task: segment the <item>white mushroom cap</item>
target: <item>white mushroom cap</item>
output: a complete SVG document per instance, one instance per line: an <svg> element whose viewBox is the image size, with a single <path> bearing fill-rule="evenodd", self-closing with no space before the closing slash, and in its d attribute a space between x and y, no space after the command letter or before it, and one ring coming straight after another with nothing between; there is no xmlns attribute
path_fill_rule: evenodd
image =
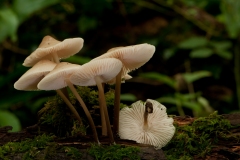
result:
<svg viewBox="0 0 240 160"><path fill-rule="evenodd" d="M109 50L104 54L100 56L93 59L92 61L97 59L108 58L116 58L120 60L123 64L123 76L133 70L138 68L145 64L146 62L150 60L150 59L153 55L155 51L155 46L145 43L141 44L135 45L132 46L120 47L113 48Z"/></svg>
<svg viewBox="0 0 240 160"><path fill-rule="evenodd" d="M82 65L80 69L70 76L70 80L73 84L81 86L91 86L96 85L95 79L93 79L97 76L100 77L101 83L104 83L112 79L119 73L122 67L122 63L118 59L112 58L104 58L106 59L101 59L93 61L91 61Z"/></svg>
<svg viewBox="0 0 240 160"><path fill-rule="evenodd" d="M119 135L121 139L126 139L133 140L139 143L148 144L152 145L159 149L163 147L170 141L173 136L175 132L175 128L173 125L173 119L168 117L167 113L166 112L166 107L161 104L155 100L147 99L148 100L144 103L140 101L133 103L131 108L127 107L123 108L120 112L119 131ZM143 129L144 123L144 118L145 106L146 102L151 102L153 105L153 113L149 114L148 115L148 129L146 130Z"/></svg>
<svg viewBox="0 0 240 160"><path fill-rule="evenodd" d="M81 67L80 65L68 63L69 62L62 62L58 64L57 64L55 68L39 82L38 87L39 89L44 90L57 90L63 88L67 86L66 80L69 79L70 75L78 71Z"/></svg>
<svg viewBox="0 0 240 160"><path fill-rule="evenodd" d="M33 66L36 63L40 60L43 59L48 59L50 60L52 58L51 53L57 53L57 54L60 60L62 58L67 58L75 54L81 50L83 46L84 40L81 38L72 38L66 39L63 41L62 42L57 40L50 36L45 36L37 49L28 56L25 60L23 64L24 66L29 67Z"/></svg>
<svg viewBox="0 0 240 160"><path fill-rule="evenodd" d="M37 85L45 75L47 75L56 65L57 64L53 62L48 60L41 60L21 76L14 84L14 88L18 90L38 90Z"/></svg>

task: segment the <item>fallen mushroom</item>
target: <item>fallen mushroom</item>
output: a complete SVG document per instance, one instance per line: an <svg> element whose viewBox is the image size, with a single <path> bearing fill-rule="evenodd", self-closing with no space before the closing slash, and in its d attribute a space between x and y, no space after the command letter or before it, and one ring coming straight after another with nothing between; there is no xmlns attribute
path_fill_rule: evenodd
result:
<svg viewBox="0 0 240 160"><path fill-rule="evenodd" d="M107 109L102 83L105 83L110 80L117 75L120 71L122 67L122 63L118 59L112 58L104 58L106 59L101 59L93 61L91 61L83 65L82 65L80 69L70 76L70 80L73 84L81 86L90 86L97 85L99 92L99 98L100 110L102 126L105 122L106 124L107 130L108 136L109 136L112 143L114 143L114 139L111 128ZM104 127L102 130L103 134L105 134Z"/></svg>
<svg viewBox="0 0 240 160"><path fill-rule="evenodd" d="M38 62L24 74L14 83L14 88L18 90L23 90L27 91L36 90L40 90L37 86L40 81L55 68L56 65L57 64L49 60L41 60ZM56 90L58 94L63 100L67 105L72 112L76 117L78 120L81 125L82 123L82 121L79 115L74 107L68 99L60 90Z"/></svg>
<svg viewBox="0 0 240 160"><path fill-rule="evenodd" d="M69 80L69 78L73 73L78 71L81 67L80 65L68 63L69 62L62 62L58 64L57 64L55 68L38 83L38 88L44 90L55 90L60 91L58 90L67 86L69 87L81 105L87 117L93 133L95 141L99 144L101 144L99 142L97 133L95 125L90 113L81 97L80 96L77 92L73 85Z"/></svg>
<svg viewBox="0 0 240 160"><path fill-rule="evenodd" d="M83 46L83 42L84 42L82 38L70 38L66 39L61 42L48 35L44 37L38 48L25 59L23 65L27 67L30 67L37 63L39 60L44 59L52 60L56 63L59 63L59 59L67 58L75 54L81 50Z"/></svg>
<svg viewBox="0 0 240 160"><path fill-rule="evenodd" d="M173 136L175 132L175 128L173 125L173 119L168 117L167 113L166 112L166 107L161 104L155 100L147 99L145 103L141 101L138 101L132 104L131 107L127 107L123 108L120 112L119 133L120 138L123 139L133 140L137 142L137 143L148 144L155 146L156 149L159 149L163 147L170 141Z"/></svg>
<svg viewBox="0 0 240 160"><path fill-rule="evenodd" d="M119 118L120 102L121 82L121 78L131 71L136 69L140 67L146 63L153 55L155 51L155 46L145 43L144 44L132 45L134 46L119 47L113 48L109 50L104 54L100 56L93 59L92 61L105 58L115 58L119 59L122 63L123 65L122 69L116 77L115 92L114 112L113 132L116 135L118 133L119 127Z"/></svg>

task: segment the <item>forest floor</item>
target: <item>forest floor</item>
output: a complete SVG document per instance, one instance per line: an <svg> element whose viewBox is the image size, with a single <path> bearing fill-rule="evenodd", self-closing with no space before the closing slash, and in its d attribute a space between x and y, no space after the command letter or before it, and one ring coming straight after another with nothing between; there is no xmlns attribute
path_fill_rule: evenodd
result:
<svg viewBox="0 0 240 160"><path fill-rule="evenodd" d="M224 139L219 139L218 142L213 145L210 152L203 158L199 157L193 157L193 159L198 160L204 159L205 160L240 160L240 113L236 113L234 114L226 114L222 115L225 119L229 120L230 124L235 127L232 130L231 128L229 137L238 137L239 141L235 138L231 139L232 138ZM13 128L10 126L0 127L0 147L9 142L19 142L23 141L27 139L32 139L38 135L37 129L38 127L37 125L31 126L19 132L9 132ZM94 159L92 156L88 155L86 151L94 142L92 137L88 136L74 136L76 137L60 138L54 137L54 142L59 146L74 147L83 152L82 159ZM155 150L154 147L148 145L138 144L133 141L126 140L122 140L118 138L115 138L116 143L125 146L136 146L140 147L141 152L142 153L138 155L143 159L147 160L148 159L152 159L161 160L166 159L167 156L165 156L163 150ZM174 117L174 122L180 126L190 125L197 119L187 116L183 117ZM51 159L57 159L61 158L62 160L67 159L72 159L69 156L63 153L58 153L58 155ZM98 137L102 145L109 145L109 141L107 137ZM21 159L22 154L12 155L12 159Z"/></svg>

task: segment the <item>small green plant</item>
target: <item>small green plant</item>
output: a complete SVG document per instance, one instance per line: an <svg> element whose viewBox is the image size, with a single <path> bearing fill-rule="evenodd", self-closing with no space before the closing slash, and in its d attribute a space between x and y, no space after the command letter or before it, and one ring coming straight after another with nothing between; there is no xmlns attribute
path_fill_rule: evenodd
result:
<svg viewBox="0 0 240 160"><path fill-rule="evenodd" d="M210 153L213 146L217 143L219 139L223 139L227 140L227 138L231 138L227 135L230 133L230 129L233 128L228 120L224 119L222 116L217 114L217 112L213 112L215 113L211 114L207 117L202 117L197 119L190 125L185 126L181 126L175 125L176 127L176 131L175 135L168 145L164 148L164 150L169 160L170 159L193 159L193 157L199 157L203 158L208 154ZM230 137L233 138L238 138L236 137Z"/></svg>
<svg viewBox="0 0 240 160"><path fill-rule="evenodd" d="M130 160L140 160L140 156L138 154L140 151L141 150L137 147L132 147L134 146L128 147L119 145L103 146L96 145L92 145L89 149L88 151L90 155L91 155L97 160L121 160L125 158L129 159Z"/></svg>

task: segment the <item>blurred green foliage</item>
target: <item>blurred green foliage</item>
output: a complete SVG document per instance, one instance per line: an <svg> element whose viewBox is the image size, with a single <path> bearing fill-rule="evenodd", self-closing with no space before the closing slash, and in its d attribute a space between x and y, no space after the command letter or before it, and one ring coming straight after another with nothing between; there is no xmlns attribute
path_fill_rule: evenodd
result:
<svg viewBox="0 0 240 160"><path fill-rule="evenodd" d="M169 114L183 115L204 116L217 109L220 114L239 111L240 105L239 99L240 95L240 50L239 46L240 24L240 2L236 0L203 0L199 1L191 0L105 0L91 1L83 0L79 1L69 0L1 0L0 5L0 86L1 91L0 106L0 126L7 125L13 125L15 131L37 122L37 113L48 99L55 95L55 92L35 91L18 91L13 88L14 82L30 68L22 67L23 60L36 49L45 35L50 35L59 40L74 37L81 37L85 40L83 49L76 55L64 60L72 63L83 64L95 57L104 53L109 49L114 47L132 45L142 43L149 43L156 46L156 51L152 59L142 67L129 74L134 77L122 84L122 94L121 99L124 103L129 104L140 99L156 99L167 106Z"/></svg>

